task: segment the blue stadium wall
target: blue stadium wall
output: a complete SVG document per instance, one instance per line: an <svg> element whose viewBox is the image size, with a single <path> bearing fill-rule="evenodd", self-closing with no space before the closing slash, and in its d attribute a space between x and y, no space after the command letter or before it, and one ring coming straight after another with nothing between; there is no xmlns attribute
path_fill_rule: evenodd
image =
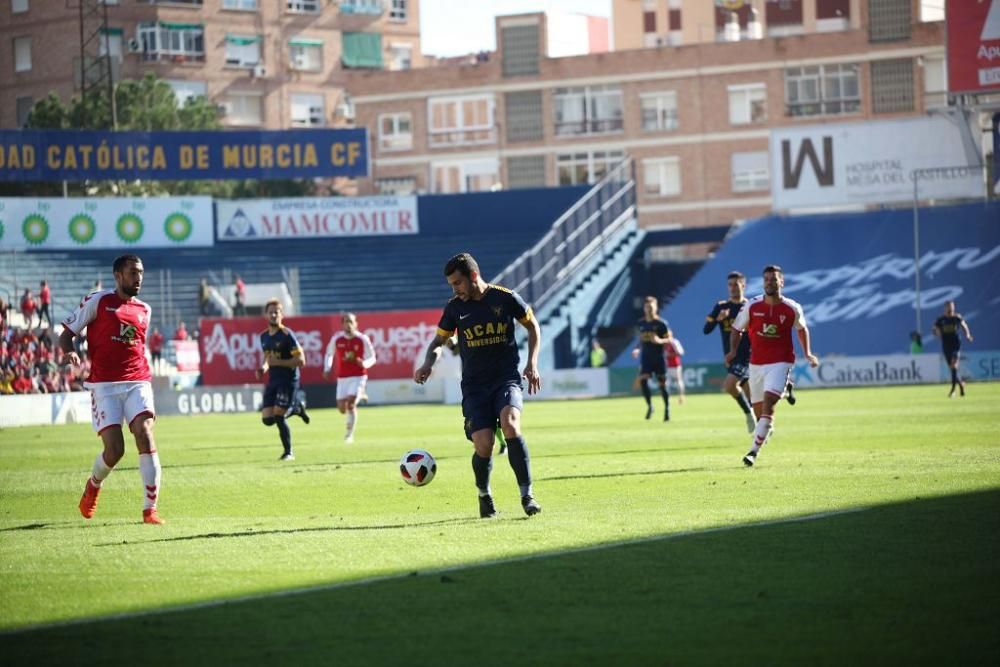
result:
<svg viewBox="0 0 1000 667"><path fill-rule="evenodd" d="M706 336L701 329L714 303L727 297L726 274L736 269L748 275L748 298L761 293L761 269L768 264L780 264L786 273L785 295L802 304L811 329L813 348L819 356L907 353L910 332L916 329L914 263L914 217L911 209L898 209L867 213L765 218L744 224L698 272L662 314L685 347L687 362L720 362L722 351L718 329ZM946 300L955 299L959 311L967 320L976 341L962 344L966 350L1000 350L1000 203L981 203L968 205L919 209L921 324L925 351L939 351L941 346L929 333ZM635 364L626 350L612 365L626 366Z"/></svg>

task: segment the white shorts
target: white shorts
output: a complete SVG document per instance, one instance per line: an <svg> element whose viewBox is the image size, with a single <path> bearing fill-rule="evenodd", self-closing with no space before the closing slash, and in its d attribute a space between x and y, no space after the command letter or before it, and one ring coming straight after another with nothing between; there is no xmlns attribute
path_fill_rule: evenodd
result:
<svg viewBox="0 0 1000 667"><path fill-rule="evenodd" d="M155 417L155 412L152 387L150 382L116 382L88 384L92 399L92 423L94 431L99 433L110 427L124 425L129 427L136 417L145 414Z"/></svg>
<svg viewBox="0 0 1000 667"><path fill-rule="evenodd" d="M357 396L364 392L367 381L367 375L361 375L342 378L338 378L336 393L336 399L339 401L352 396Z"/></svg>
<svg viewBox="0 0 1000 667"><path fill-rule="evenodd" d="M778 362L769 364L759 365L750 364L749 373L750 399L752 403L762 402L766 392L781 396L784 392L793 364L785 362Z"/></svg>

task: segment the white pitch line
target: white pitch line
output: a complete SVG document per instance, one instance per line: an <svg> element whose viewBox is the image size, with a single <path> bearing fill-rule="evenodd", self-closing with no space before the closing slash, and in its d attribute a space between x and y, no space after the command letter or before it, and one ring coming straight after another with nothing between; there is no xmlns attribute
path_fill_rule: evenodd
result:
<svg viewBox="0 0 1000 667"><path fill-rule="evenodd" d="M0 631L0 637L27 633L35 631L131 619L233 605L269 599L303 595L405 579L415 576L426 577L541 559L574 555L636 545L670 541L678 539L731 531L814 521L837 516L868 511L868 507L862 507L745 524L732 525L709 528L568 549L554 553L533 554L460 565L362 579L268 593L254 594L233 598L214 600L160 609L156 609L38 624L15 629Z"/></svg>

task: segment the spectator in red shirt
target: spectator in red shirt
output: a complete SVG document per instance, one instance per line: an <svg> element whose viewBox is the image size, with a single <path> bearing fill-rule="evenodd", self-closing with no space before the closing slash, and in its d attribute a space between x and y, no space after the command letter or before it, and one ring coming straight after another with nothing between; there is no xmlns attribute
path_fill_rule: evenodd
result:
<svg viewBox="0 0 1000 667"><path fill-rule="evenodd" d="M17 374L17 377L13 380L12 387L15 394L27 394L32 393L32 382L25 371Z"/></svg>
<svg viewBox="0 0 1000 667"><path fill-rule="evenodd" d="M235 281L235 292L234 290L235 302L233 312L234 316L247 316L246 305L246 287L244 282L240 276L236 274Z"/></svg>
<svg viewBox="0 0 1000 667"><path fill-rule="evenodd" d="M180 321L174 335L173 339L177 341L184 341L189 339L189 335L186 329L184 321Z"/></svg>
<svg viewBox="0 0 1000 667"><path fill-rule="evenodd" d="M39 321L39 326L41 326L43 316L47 319L49 328L52 328L51 307L51 292L46 280L42 280L40 284L39 303L40 305L38 313Z"/></svg>
<svg viewBox="0 0 1000 667"><path fill-rule="evenodd" d="M34 313L35 315L37 305L29 288L25 288L20 304L21 312L25 320L26 327L31 330Z"/></svg>
<svg viewBox="0 0 1000 667"><path fill-rule="evenodd" d="M150 352L154 372L158 372L162 362L162 350L164 341L164 337L157 327L154 327L151 334L148 339L148 345Z"/></svg>

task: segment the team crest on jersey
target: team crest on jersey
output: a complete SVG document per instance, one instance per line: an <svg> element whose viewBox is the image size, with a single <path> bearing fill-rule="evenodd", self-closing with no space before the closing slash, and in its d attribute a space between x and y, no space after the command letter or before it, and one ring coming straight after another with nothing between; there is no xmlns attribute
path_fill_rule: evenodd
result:
<svg viewBox="0 0 1000 667"><path fill-rule="evenodd" d="M785 315L780 315L779 318L780 323L783 324L785 323L786 317Z"/></svg>
<svg viewBox="0 0 1000 667"><path fill-rule="evenodd" d="M502 313L502 306L496 306L492 308L493 311L497 317L500 317Z"/></svg>

